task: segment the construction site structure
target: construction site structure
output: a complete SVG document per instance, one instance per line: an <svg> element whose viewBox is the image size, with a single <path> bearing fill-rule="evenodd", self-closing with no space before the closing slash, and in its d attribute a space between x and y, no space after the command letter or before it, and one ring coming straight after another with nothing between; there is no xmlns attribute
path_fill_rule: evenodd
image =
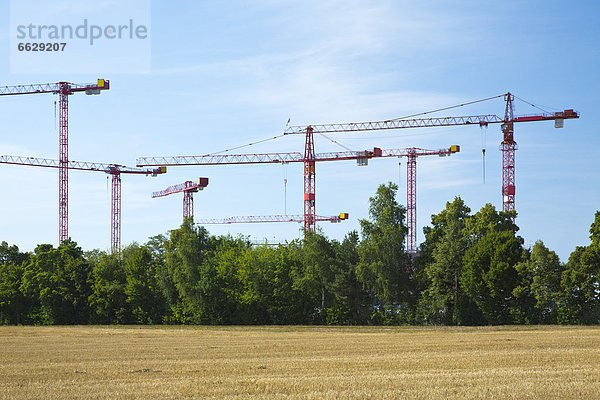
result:
<svg viewBox="0 0 600 400"><path fill-rule="evenodd" d="M462 104L400 118L381 121L374 121L351 123L341 123L321 124L305 126L289 126L283 134L306 134L306 143L313 143L313 134L371 131L411 128L440 127L470 125L487 126L494 123L501 124L501 130L503 134L503 139L499 147L502 152L502 192L503 211L510 211L515 210L516 183L515 176L515 152L517 148L517 144L514 139L514 123L543 121L554 120L556 128L562 128L564 120L579 118L580 114L572 109L551 113L545 112L537 114L515 116L513 103L515 96L509 92L505 94ZM413 118L411 117L447 110L494 99L502 97L506 103L504 117L493 114L452 117Z"/></svg>
<svg viewBox="0 0 600 400"><path fill-rule="evenodd" d="M373 156L386 156L377 154L377 147L371 156L359 156L357 152L347 152L314 154L314 134L368 131L411 128L460 126L465 125L477 125L484 128L493 123L501 124L503 139L499 149L503 152L502 179L502 193L503 211L515 211L515 196L516 192L515 175L515 152L517 145L514 139L514 123L554 120L556 128L562 128L565 119L579 118L579 113L571 109L553 113L543 112L538 114L515 116L513 108L514 95L507 93L505 94L445 108L389 120L352 123L339 123L302 126L290 126L284 131L284 135L297 134L305 134L305 144L304 155L297 153L281 153L224 155L220 154L200 156L178 157L143 157L138 159L137 166L168 165L201 165L304 162L304 222L306 230L313 230L315 226L315 161L356 159L360 166ZM506 103L504 117L493 114L447 117L413 118L419 116L465 106L502 97ZM407 246L409 252L416 253L416 191L411 192L416 174L416 159L406 154L402 155L409 157L408 168L407 200L409 235Z"/></svg>
<svg viewBox="0 0 600 400"><path fill-rule="evenodd" d="M0 155L0 164L5 164L40 167L55 168L65 168L75 170L101 172L108 174L112 176L111 198L111 252L116 253L120 251L121 237L121 174L138 174L155 177L157 175L166 173L166 167L161 167L150 169L132 168L117 164L110 164L90 162L68 161L66 165L55 159Z"/></svg>
<svg viewBox="0 0 600 400"><path fill-rule="evenodd" d="M201 219L197 221L197 225L218 224L252 223L266 223L289 222L293 222L304 223L304 215L267 215L265 216L238 216L219 219ZM326 222L337 223L349 219L349 213L340 213L339 215L327 217L323 216L315 216L315 220L321 222L325 221Z"/></svg>
<svg viewBox="0 0 600 400"><path fill-rule="evenodd" d="M9 86L0 86L0 96L52 93L59 95L58 108L59 154L58 164L59 176L59 198L58 202L59 214L58 234L59 244L68 238L68 170L68 135L69 127L68 96L80 92L90 95L96 95L110 88L110 80L98 79L97 83L89 84L76 84L68 82L63 82L43 84L36 84Z"/></svg>
<svg viewBox="0 0 600 400"><path fill-rule="evenodd" d="M407 253L411 255L416 255L418 250L417 235L417 178L417 157L422 156L427 156L436 155L443 157L460 151L460 146L454 145L449 148L436 151L417 148L411 148L407 149L407 177L406 181L407 189L407 223L408 233L406 241L406 245Z"/></svg>
<svg viewBox="0 0 600 400"><path fill-rule="evenodd" d="M416 253L416 157L428 155L448 156L460 151L460 146L454 145L444 149L430 150L418 148L394 149L383 149L375 147L372 151L354 151L319 153L314 154L314 142L312 142L312 135L308 135L311 139L306 141L305 154L297 153L232 154L218 155L162 157L142 157L137 160L138 166L148 166L163 165L167 166L200 165L250 164L263 163L281 163L304 162L304 214L302 220L306 231L314 231L319 220L315 213L315 168L316 162L327 161L356 160L358 166L367 166L369 159L383 157L407 157L409 161L407 172L407 205L409 220L409 234L407 242L407 252ZM265 222L257 219L255 222Z"/></svg>
<svg viewBox="0 0 600 400"><path fill-rule="evenodd" d="M183 192L183 219L190 218L193 220L194 214L193 194L207 187L209 182L209 178L198 178L197 183L192 181L188 181L178 184L170 186L163 190L154 192L152 194L152 198L156 198Z"/></svg>

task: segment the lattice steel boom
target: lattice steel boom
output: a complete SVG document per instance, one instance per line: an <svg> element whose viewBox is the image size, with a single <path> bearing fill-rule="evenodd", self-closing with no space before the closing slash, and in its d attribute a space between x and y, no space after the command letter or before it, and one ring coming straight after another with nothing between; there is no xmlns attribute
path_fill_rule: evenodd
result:
<svg viewBox="0 0 600 400"><path fill-rule="evenodd" d="M416 156L434 155L443 156L450 155L460 151L460 146L455 145L445 149L431 150L416 148L394 149L385 149L375 148L371 151L314 153L314 143L311 131L307 129L305 148L305 155L298 153L281 153L253 154L189 156L171 157L142 157L137 160L138 166L165 165L169 166L192 165L251 164L255 163L304 162L304 229L311 231L315 229L316 224L319 220L315 214L315 166L317 161L357 160L358 165L367 165L369 159L381 157L409 157L409 162L407 192L407 201L409 236L407 243L407 250L412 253L416 252Z"/></svg>
<svg viewBox="0 0 600 400"><path fill-rule="evenodd" d="M183 192L183 219L190 218L194 218L193 194L203 189L208 186L209 180L208 178L198 178L197 183L190 181L170 186L164 190L158 191L152 193L152 198L163 197L172 194Z"/></svg>
<svg viewBox="0 0 600 400"><path fill-rule="evenodd" d="M166 167L161 167L152 169L132 168L117 164L108 164L91 162L69 161L65 164L59 160L51 159L28 157L4 155L0 155L0 164L6 164L28 166L52 168L64 168L74 170L102 172L112 175L111 206L111 250L114 254L120 250L121 234L121 174L140 174L154 176L161 174L166 173Z"/></svg>
<svg viewBox="0 0 600 400"><path fill-rule="evenodd" d="M410 128L437 127L450 126L473 125L486 126L493 123L501 124L501 130L503 134L503 140L500 146L503 155L502 176L502 191L503 211L515 210L516 181L515 176L515 151L518 145L514 140L514 123L521 122L530 122L554 120L556 128L562 128L564 119L579 118L579 113L570 108L560 112L549 113L545 112L537 114L514 116L513 104L514 96L510 93L468 103L470 104L502 97L506 103L504 117L492 114L452 117L410 118L402 118L379 121L373 121L350 123L318 124L306 126L290 126L284 131L284 135L295 134L307 134L309 127L312 134L342 132L371 131ZM463 105L443 108L437 111L445 110L458 107Z"/></svg>
<svg viewBox="0 0 600 400"><path fill-rule="evenodd" d="M89 95L99 94L104 90L110 89L110 80L98 79L97 83L89 84L75 84L67 82L10 86L0 86L0 96L51 93L59 95L58 109L59 117L59 198L58 202L59 206L59 244L68 238L68 157L68 128L69 124L68 101L68 96L78 92L84 92Z"/></svg>
<svg viewBox="0 0 600 400"><path fill-rule="evenodd" d="M219 219L201 219L197 221L197 225L216 224L252 223L265 223L290 222L305 223L304 215L268 215L264 216L238 216ZM319 222L326 221L334 223L338 223L349 218L349 213L340 213L340 215L328 217L322 216L315 216L314 220Z"/></svg>

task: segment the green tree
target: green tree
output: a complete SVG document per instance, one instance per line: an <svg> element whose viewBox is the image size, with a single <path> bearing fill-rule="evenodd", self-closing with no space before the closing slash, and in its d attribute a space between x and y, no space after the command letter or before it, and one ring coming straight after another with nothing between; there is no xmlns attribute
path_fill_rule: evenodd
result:
<svg viewBox="0 0 600 400"><path fill-rule="evenodd" d="M523 240L515 235L518 228L512 221L515 216L515 212L497 212L491 204L486 204L482 209L466 221L465 230L468 236L469 247L465 254L460 280L461 286L472 301L481 310L488 324L504 324L513 322L515 313L518 309L518 303L513 292L520 282L519 275L515 266L522 260L523 252L522 246Z"/></svg>
<svg viewBox="0 0 600 400"><path fill-rule="evenodd" d="M599 281L600 271L600 256L593 246L578 247L570 256L561 280L561 295L559 300L558 313L558 322L564 324L596 324L600 323L600 285Z"/></svg>
<svg viewBox="0 0 600 400"><path fill-rule="evenodd" d="M515 266L521 261L522 249L522 239L515 237L513 233L506 231L502 232L490 232L481 239L466 252L464 259L464 268L461 275L460 282L466 293L481 311L489 324L507 324L513 322L513 310L518 307L513 291L519 285L519 276Z"/></svg>
<svg viewBox="0 0 600 400"><path fill-rule="evenodd" d="M139 324L156 324L161 322L166 309L166 301L158 284L156 266L153 259L151 250L146 247L137 245L135 243L126 247L123 251L123 257L126 280L125 289L126 301L133 318L132 322Z"/></svg>
<svg viewBox="0 0 600 400"><path fill-rule="evenodd" d="M590 234L591 246L596 250L600 250L600 211L595 212L595 218L593 223L591 225L590 230Z"/></svg>
<svg viewBox="0 0 600 400"><path fill-rule="evenodd" d="M311 314L311 303L301 289L295 286L292 271L302 271L301 252L297 250L298 242L288 245L281 245L276 248L265 245L253 247L246 241L238 239L228 242L228 246L219 248L215 252L215 257L219 278L223 284L228 298L233 300L230 307L228 322L238 324L275 324L306 323L311 321L306 317Z"/></svg>
<svg viewBox="0 0 600 400"><path fill-rule="evenodd" d="M557 323L558 302L561 292L561 279L564 268L555 252L548 249L541 241L537 241L533 247L528 259L518 264L516 268L520 278L520 284L513 292L518 302L518 309L515 310L516 323L534 323L553 324ZM521 316L517 318L517 312Z"/></svg>
<svg viewBox="0 0 600 400"><path fill-rule="evenodd" d="M311 318L314 308L314 304L306 294L296 286L294 277L303 267L301 252L297 249L302 245L297 239L287 244L281 245L274 249L263 246L256 249L254 254L260 265L268 265L268 268L260 267L259 268L268 270L269 288L271 296L266 306L271 324L304 324L312 322Z"/></svg>
<svg viewBox="0 0 600 400"><path fill-rule="evenodd" d="M355 325L369 323L368 318L371 306L367 292L363 289L363 285L359 282L356 274L356 270L360 260L358 249L360 243L357 231L352 231L345 236L342 243L333 242L336 262L333 265L333 279L329 286L329 289L334 298L334 302L327 310L327 323L334 325Z"/></svg>
<svg viewBox="0 0 600 400"><path fill-rule="evenodd" d="M227 298L217 274L217 267L211 255L218 246L218 239L210 237L205 227L195 227L189 218L182 225L179 229L171 231L169 240L165 244L165 264L168 272L172 279L178 295L177 301L171 305L172 320L181 323L199 323L216 324L223 323L223 317L227 304Z"/></svg>
<svg viewBox="0 0 600 400"><path fill-rule="evenodd" d="M26 322L26 318L29 305L28 299L20 288L25 266L30 256L26 253L21 253L16 245L8 246L8 243L3 241L0 245L0 324L20 324Z"/></svg>
<svg viewBox="0 0 600 400"><path fill-rule="evenodd" d="M561 292L558 309L558 322L565 324L600 324L600 212L596 212L594 221L590 228L590 235L591 245L584 247L577 247L570 256L562 275L561 284Z"/></svg>
<svg viewBox="0 0 600 400"><path fill-rule="evenodd" d="M463 272L463 259L469 243L466 227L466 223L470 216L470 210L460 197L456 197L453 202L447 202L444 210L431 217L431 227L424 227L425 241L421 249L421 256L425 262L419 277L424 280L426 288L423 293L419 302L419 310L420 318L426 323L453 325L458 325L468 323L472 324L476 323L471 316L472 310L468 299L460 285L460 278Z"/></svg>
<svg viewBox="0 0 600 400"><path fill-rule="evenodd" d="M33 317L35 323L50 324L86 324L89 320L90 314L88 299L91 294L91 288L89 284L89 278L91 274L91 267L84 258L82 249L74 242L69 239L65 241L56 249L47 244L37 246L32 257L25 270L22 281L21 290L29 296L38 301L37 311Z"/></svg>
<svg viewBox="0 0 600 400"><path fill-rule="evenodd" d="M256 271L256 264L252 262L252 252L247 243L240 238L236 239L228 236L218 237L218 243L212 254L210 262L215 272L214 282L217 284L221 300L220 309L215 316L222 324L253 324L264 323L266 313L260 301L264 301L261 297L263 282L260 275L260 271Z"/></svg>
<svg viewBox="0 0 600 400"><path fill-rule="evenodd" d="M335 260L335 255L332 243L323 235L318 232L305 231L305 236L302 242L301 255L302 264L300 269L296 270L294 276L294 284L296 288L301 290L310 299L313 306L315 321L323 323L325 320L325 311L327 306L330 305L331 299L328 292L329 286L333 279L333 271Z"/></svg>
<svg viewBox="0 0 600 400"><path fill-rule="evenodd" d="M371 220L360 220L363 240L358 247L360 261L356 269L357 278L372 295L380 310L384 310L387 315L398 315L397 310L403 312L402 317L407 318L410 290L408 269L410 261L405 251L404 244L407 229L404 224L405 208L397 203L396 199L397 185L390 183L386 185L380 185L374 197L370 197L369 215Z"/></svg>
<svg viewBox="0 0 600 400"><path fill-rule="evenodd" d="M166 309L163 318L163 322L169 324L177 324L183 322L185 313L182 299L176 286L172 272L167 265L166 256L168 240L163 234L150 237L148 241L144 246L150 251L152 258L152 265L156 272L157 284L166 303Z"/></svg>
<svg viewBox="0 0 600 400"><path fill-rule="evenodd" d="M91 319L93 323L108 324L123 324L131 322L131 315L127 305L126 284L127 281L122 259L120 254L108 254L104 253L99 255L93 265L91 277L92 283L92 292L89 298L89 303L92 310L92 315Z"/></svg>
<svg viewBox="0 0 600 400"><path fill-rule="evenodd" d="M518 226L513 222L516 217L516 211L497 211L494 206L489 203L487 203L474 215L466 220L465 227L469 242L469 247L474 244L479 240L483 238L488 234L494 232L510 232L515 233L519 230Z"/></svg>

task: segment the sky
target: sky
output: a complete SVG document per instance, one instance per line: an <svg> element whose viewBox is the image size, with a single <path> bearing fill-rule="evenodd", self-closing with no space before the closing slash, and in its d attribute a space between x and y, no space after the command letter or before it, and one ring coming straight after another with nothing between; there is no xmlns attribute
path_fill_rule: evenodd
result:
<svg viewBox="0 0 600 400"><path fill-rule="evenodd" d="M65 81L77 83L93 82L98 78L110 79L111 89L98 96L70 96L70 159L135 166L138 156L202 155L242 146L282 134L288 119L294 125L385 120L503 94L509 91L527 102L515 101L515 114L537 113L530 102L552 112L572 108L582 113L579 120L567 120L563 129L555 129L552 121L515 125L518 227L527 247L540 240L566 262L574 247L587 245L600 194L598 160L600 142L597 133L600 51L599 3L588 0L569 5L563 1L368 1L364 0L242 1L152 1L150 69L137 72L110 72L101 64L77 73L13 73L9 58L9 1L1 0L0 12L0 86ZM201 176L210 178L209 187L195 195L195 218L214 218L251 215L303 214L302 163L283 165L251 165L170 167L167 174L156 177L122 175L122 244L146 242L150 237L179 227L182 217L182 195L151 199L151 192ZM420 157L417 162L417 210L418 242L425 240L421 229L457 195L475 212L488 203L501 210L501 136L499 124L485 129L473 126L336 134L315 137L315 152L416 147L437 149L459 144L462 152L447 158ZM318 225L330 239L342 240L347 232L360 229L359 219L368 218L369 199L380 185L391 181L399 185L398 202L406 206L406 162L402 158L371 159L368 166L358 167L354 161L316 163L316 213L324 216L350 213L350 220L338 224L322 223ZM0 239L30 251L39 243L58 244L57 170L0 165ZM55 95L0 96L0 114L4 125L0 137L0 154L58 158ZM110 187L106 174L71 171L69 189L69 235L86 250L110 248ZM244 235L258 241L280 242L300 237L301 224L292 223L206 226L212 234ZM229 153L304 152L304 137L288 136L236 149ZM502 98L435 115L504 114Z"/></svg>

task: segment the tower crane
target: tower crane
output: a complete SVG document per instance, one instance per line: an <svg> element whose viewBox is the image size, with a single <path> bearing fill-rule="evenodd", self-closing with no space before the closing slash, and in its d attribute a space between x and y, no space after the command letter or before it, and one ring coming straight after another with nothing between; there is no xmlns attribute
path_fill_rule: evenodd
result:
<svg viewBox="0 0 600 400"><path fill-rule="evenodd" d="M304 212L303 219L305 231L314 231L318 219L315 213L315 163L321 161L356 160L359 166L368 165L368 159L382 157L408 157L407 206L409 217L409 238L407 242L407 250L412 253L416 252L416 157L429 155L448 156L460 151L460 146L454 145L446 149L430 150L417 148L395 149L383 149L375 147L372 151L355 151L320 153L314 154L314 144L312 140L312 128L308 127L306 132L311 132L307 137L304 155L298 152L288 153L236 154L193 156L159 157L141 157L137 159L137 166L159 166L208 165L243 164L304 162ZM264 222L266 221L255 220L251 222ZM256 219L260 217L249 217ZM280 219L285 219L285 215Z"/></svg>
<svg viewBox="0 0 600 400"><path fill-rule="evenodd" d="M183 219L190 218L193 220L194 213L193 200L193 194L203 189L208 186L209 178L198 178L197 183L190 181L170 186L164 190L158 191L152 193L152 198L163 197L172 194L183 192Z"/></svg>
<svg viewBox="0 0 600 400"><path fill-rule="evenodd" d="M297 222L301 223L304 222L304 215L267 215L265 216L238 216L221 219L201 219L197 221L197 225L214 224L223 224L246 223L265 223L288 222ZM315 216L315 221L321 222L322 221L327 221L333 223L338 223L349 218L349 213L341 213L338 215L329 217L321 216Z"/></svg>
<svg viewBox="0 0 600 400"><path fill-rule="evenodd" d="M579 113L572 109L551 113L544 112L539 114L515 116L513 103L515 96L509 92L505 94L454 106L447 107L406 117L388 120L351 123L338 123L301 126L289 126L283 134L304 134L306 138L306 146L313 146L313 134L318 133L332 133L414 128L450 126L471 125L487 126L493 123L501 124L501 130L503 134L503 139L500 145L503 157L502 174L502 187L503 211L510 211L515 210L515 196L516 192L515 177L515 152L517 148L517 144L514 139L514 123L554 120L556 128L562 128L564 120L579 118ZM413 117L451 109L494 99L502 97L506 103L504 117L492 114L450 117L414 118ZM308 170L305 170L305 192L311 190L310 183L314 176L314 163L310 168L310 160ZM308 149L305 154L311 154Z"/></svg>
<svg viewBox="0 0 600 400"><path fill-rule="evenodd" d="M407 204L407 224L408 232L406 249L407 247L407 253L413 256L417 254L417 219L416 206L417 202L416 198L417 194L416 189L416 175L417 157L421 156L436 155L443 157L452 154L452 152L456 152L460 151L460 146L454 145L449 150L444 149L436 151L417 148L411 148L407 149Z"/></svg>
<svg viewBox="0 0 600 400"><path fill-rule="evenodd" d="M68 238L68 170L68 126L69 115L68 110L68 96L79 92L83 92L88 95L96 95L110 88L110 80L98 79L97 83L83 84L76 84L68 82L63 82L43 84L35 84L11 86L0 86L0 96L34 94L38 94L47 93L58 94L59 98L59 158L57 167L59 171L59 244Z"/></svg>
<svg viewBox="0 0 600 400"><path fill-rule="evenodd" d="M117 164L107 164L91 162L69 161L64 165L59 160L51 159L3 155L0 158L0 164L6 164L53 168L65 168L73 170L103 172L112 176L111 205L111 252L116 253L120 251L121 233L121 174L140 174L154 177L160 174L166 173L166 167L161 167L150 169L132 168Z"/></svg>

